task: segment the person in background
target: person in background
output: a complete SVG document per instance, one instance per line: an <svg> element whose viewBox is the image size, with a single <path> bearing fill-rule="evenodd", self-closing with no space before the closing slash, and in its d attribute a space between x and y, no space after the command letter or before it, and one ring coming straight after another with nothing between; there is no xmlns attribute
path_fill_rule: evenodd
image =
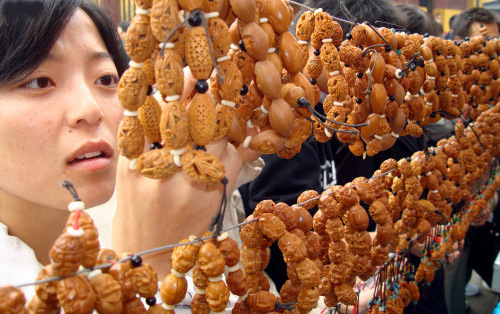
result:
<svg viewBox="0 0 500 314"><path fill-rule="evenodd" d="M499 33L498 20L494 12L484 8L476 7L464 11L458 15L454 18L452 26L453 34L461 39L478 35L481 35L480 29L483 26L487 28L489 32L489 37L492 38L497 37Z"/></svg>
<svg viewBox="0 0 500 314"><path fill-rule="evenodd" d="M123 61L126 69L129 67L130 58L127 53L125 49L126 33L130 25L130 21L122 21L118 24L117 28L118 34L120 38L121 42L120 43L120 50L122 54Z"/></svg>

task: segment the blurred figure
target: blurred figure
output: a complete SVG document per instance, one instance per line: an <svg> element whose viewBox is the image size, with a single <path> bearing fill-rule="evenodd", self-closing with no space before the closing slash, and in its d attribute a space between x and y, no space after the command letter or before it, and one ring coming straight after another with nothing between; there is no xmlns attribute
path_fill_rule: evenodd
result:
<svg viewBox="0 0 500 314"><path fill-rule="evenodd" d="M378 27L383 27L401 29L404 27L405 23L403 18L391 1L383 0L341 0L337 1L327 0L305 0L304 4L313 8L321 8L331 15L342 19L360 23L367 22L373 26ZM347 23L339 22L344 32L344 35L350 32L352 25Z"/></svg>
<svg viewBox="0 0 500 314"><path fill-rule="evenodd" d="M497 37L499 33L498 22L496 15L493 11L483 8L473 8L466 10L457 16L453 21L452 29L454 35L462 39L466 37L470 37L474 36L481 35L480 30L482 26L486 27L488 29L490 38Z"/></svg>
<svg viewBox="0 0 500 314"><path fill-rule="evenodd" d="M428 34L434 36L442 36L442 27L432 16L432 15L415 6L403 4L398 4L397 7L404 15L406 22L405 28L409 33Z"/></svg>
<svg viewBox="0 0 500 314"><path fill-rule="evenodd" d="M129 66L130 58L126 52L124 47L125 45L127 31L130 25L130 21L122 21L118 24L117 29L118 33L120 37L121 42L120 43L120 49L125 68L128 69Z"/></svg>
<svg viewBox="0 0 500 314"><path fill-rule="evenodd" d="M117 29L118 33L122 42L124 42L126 38L126 33L130 25L130 21L122 21L118 24Z"/></svg>

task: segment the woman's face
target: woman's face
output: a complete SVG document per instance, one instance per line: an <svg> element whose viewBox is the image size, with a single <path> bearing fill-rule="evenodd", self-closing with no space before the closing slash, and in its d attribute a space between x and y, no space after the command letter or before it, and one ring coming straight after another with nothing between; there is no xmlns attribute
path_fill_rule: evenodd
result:
<svg viewBox="0 0 500 314"><path fill-rule="evenodd" d="M60 184L65 179L71 181L82 199L88 207L103 203L112 195L115 183L117 153L116 146L116 134L122 111L117 99L117 88L118 76L116 68L96 27L87 14L79 8L74 14L51 50L49 56L33 73L19 83L11 86L0 88L0 193L33 203L49 207L65 209L72 197Z"/></svg>

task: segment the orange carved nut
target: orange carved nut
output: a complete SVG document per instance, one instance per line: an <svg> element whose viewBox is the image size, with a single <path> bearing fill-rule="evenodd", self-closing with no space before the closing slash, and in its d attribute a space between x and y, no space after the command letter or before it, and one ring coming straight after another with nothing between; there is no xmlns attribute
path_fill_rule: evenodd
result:
<svg viewBox="0 0 500 314"><path fill-rule="evenodd" d="M303 192L300 195L297 200L297 204L308 210L312 209L313 208L318 204L319 194L317 191L313 190L307 190Z"/></svg>
<svg viewBox="0 0 500 314"><path fill-rule="evenodd" d="M67 233L62 233L57 239L53 245L51 249L49 254L52 261L52 265L54 270L56 274L62 276L66 276L74 274L78 269L84 257L84 247L80 237L76 237L71 235Z"/></svg>
<svg viewBox="0 0 500 314"><path fill-rule="evenodd" d="M122 311L123 305L123 296L121 287L118 281L115 280L110 274L103 273L94 277L89 281L95 293L96 301L96 310L100 313L106 314L119 313Z"/></svg>
<svg viewBox="0 0 500 314"><path fill-rule="evenodd" d="M127 31L127 35L124 47L127 53L131 60L141 63L145 61L150 58L155 48L156 40L153 35L151 30L150 21L150 17L142 14L137 14L134 18L132 23Z"/></svg>
<svg viewBox="0 0 500 314"><path fill-rule="evenodd" d="M8 314L13 314L17 313L26 314L28 313L25 308L26 299L22 291L18 288L11 286L4 286L0 288L0 312Z"/></svg>
<svg viewBox="0 0 500 314"><path fill-rule="evenodd" d="M225 262L222 254L213 243L207 242L202 245L199 251L198 264L203 272L207 277L215 277L220 275L224 272Z"/></svg>
<svg viewBox="0 0 500 314"><path fill-rule="evenodd" d="M245 302L249 307L250 309L260 313L265 313L273 311L275 307L275 302L277 301L277 297L273 294L269 292L265 291L261 291L259 292L250 294L247 298Z"/></svg>
<svg viewBox="0 0 500 314"><path fill-rule="evenodd" d="M208 19L207 24L211 40L212 47L214 55L216 59L226 56L230 48L231 40L229 32L229 28L225 22L219 17L216 17Z"/></svg>
<svg viewBox="0 0 500 314"><path fill-rule="evenodd" d="M186 174L191 177L194 181L207 184L218 182L223 180L225 176L225 169L224 165L217 157L202 150L194 150L189 153L191 157L184 159L182 167Z"/></svg>
<svg viewBox="0 0 500 314"><path fill-rule="evenodd" d="M147 96L148 86L146 83L146 77L144 72L141 68L131 67L125 71L120 80L118 86L118 98L123 108L130 111L136 111L145 101Z"/></svg>
<svg viewBox="0 0 500 314"><path fill-rule="evenodd" d="M209 314L211 310L206 300L206 296L207 295L203 294L196 293L191 301L191 310L193 314Z"/></svg>
<svg viewBox="0 0 500 314"><path fill-rule="evenodd" d="M229 272L226 278L226 282L231 292L232 293L236 295L242 296L243 295L247 292L247 288L246 273L242 270L244 269L240 269L238 270L233 272Z"/></svg>
<svg viewBox="0 0 500 314"><path fill-rule="evenodd" d="M284 223L279 218L272 214L268 213L263 213L259 218L259 226L263 234L267 237L274 241L280 238L282 234L286 231L286 227Z"/></svg>
<svg viewBox="0 0 500 314"><path fill-rule="evenodd" d="M174 305L182 301L187 291L187 282L186 278L182 277L176 277L173 273L169 273L162 282L160 290L160 295L164 303L170 305Z"/></svg>
<svg viewBox="0 0 500 314"><path fill-rule="evenodd" d="M217 246L219 250L222 254L225 261L226 266L230 267L234 266L239 262L240 258L240 254L239 249L237 244L234 240L229 237L228 237L223 240L218 242Z"/></svg>
<svg viewBox="0 0 500 314"><path fill-rule="evenodd" d="M119 127L118 136L118 147L120 154L130 159L136 158L140 156L144 149L145 141L144 136L144 132L141 124L137 117L129 116L125 116L122 120Z"/></svg>
<svg viewBox="0 0 500 314"><path fill-rule="evenodd" d="M209 282L208 286L206 290L206 299L209 305L211 310L215 312L219 312L224 311L226 307L229 300L230 292L229 287L228 289L227 285L222 280L215 282Z"/></svg>
<svg viewBox="0 0 500 314"><path fill-rule="evenodd" d="M198 254L200 247L199 243L194 243L192 244L175 247L172 254L172 268L178 272L183 273L187 273L195 264L198 258ZM184 239L179 243L184 243L189 242L189 239Z"/></svg>
<svg viewBox="0 0 500 314"><path fill-rule="evenodd" d="M190 133L193 140L197 145L203 146L208 144L212 139L214 135L216 127L216 111L215 106L208 94L201 94L197 93L193 98L188 108L188 118Z"/></svg>
<svg viewBox="0 0 500 314"><path fill-rule="evenodd" d="M181 149L186 145L190 137L188 120L187 119L187 110L180 102L176 101L172 102L168 102L163 108L159 126L162 139L165 148L172 149Z"/></svg>
<svg viewBox="0 0 500 314"><path fill-rule="evenodd" d="M149 178L154 179L163 179L168 177L177 171L181 169L175 164L174 157L167 148L160 149L152 150L142 154L137 160L136 166L136 170L143 175Z"/></svg>
<svg viewBox="0 0 500 314"><path fill-rule="evenodd" d="M300 17L297 23L296 30L296 36L299 40L306 41L310 38L314 30L314 26L315 22L314 17L314 13L310 11L305 11Z"/></svg>
<svg viewBox="0 0 500 314"><path fill-rule="evenodd" d="M180 58L173 49L168 49L168 48L163 51L163 56L158 56L155 62L155 76L157 84L158 89L162 95L164 97L176 95L181 95L183 91L184 83L184 77L182 60Z"/></svg>
<svg viewBox="0 0 500 314"><path fill-rule="evenodd" d="M58 282L57 289L57 293L58 299L65 313L70 314L88 314L93 313L95 301L95 295L91 286L86 277L81 275L66 278Z"/></svg>
<svg viewBox="0 0 500 314"><path fill-rule="evenodd" d="M208 44L206 33L204 28L200 26L189 28L188 34L188 38L186 44L186 59L192 73L194 77L200 80L206 80L209 78L213 68L213 61L210 53L209 42Z"/></svg>
<svg viewBox="0 0 500 314"><path fill-rule="evenodd" d="M161 137L159 127L160 120L162 112L161 107L156 99L152 96L148 96L144 104L139 108L138 113L138 118L143 128L146 138L152 143L161 142Z"/></svg>
<svg viewBox="0 0 500 314"><path fill-rule="evenodd" d="M160 42L164 42L170 32L180 23L179 14L179 9L178 4L176 0L155 0L152 7L150 16L151 20L151 30L156 39ZM176 39L175 37L171 39Z"/></svg>

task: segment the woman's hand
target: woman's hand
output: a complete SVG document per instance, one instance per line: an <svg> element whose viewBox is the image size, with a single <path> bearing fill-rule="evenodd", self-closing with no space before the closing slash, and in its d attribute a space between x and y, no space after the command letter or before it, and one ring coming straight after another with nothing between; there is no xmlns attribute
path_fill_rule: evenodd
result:
<svg viewBox="0 0 500 314"><path fill-rule="evenodd" d="M157 247L175 243L191 235L200 236L207 231L212 219L217 213L221 203L223 191L223 183L217 183L208 185L195 182L181 170L164 180L155 180L147 178L133 170L129 170L129 162L125 157L120 157L118 163L116 191L117 207L113 220L112 239L114 249L118 252L127 252L134 253ZM207 152L212 154L219 158L225 165L225 175L228 180L227 192L230 193L237 178L243 163L259 157L247 149L236 150L225 138L211 143L207 147ZM153 266L161 278L170 271L170 252L161 252L145 256L145 261ZM193 92L195 81L189 70L185 70L185 86L182 100ZM161 104L161 97L157 97Z"/></svg>
<svg viewBox="0 0 500 314"><path fill-rule="evenodd" d="M203 232L207 231L212 219L217 213L222 199L223 187L222 182L208 185L195 182L185 174L182 170L163 180L154 180L145 177L128 167L130 161L120 156L118 164L117 183L116 188L117 206L113 221L112 240L114 249L118 252L127 252L134 253L161 246L176 243L190 235L200 236ZM241 168L242 164L241 158L234 147L225 140L221 140L207 146L207 151L218 157L225 165L228 182L227 191L230 192ZM170 254L163 252L145 256L145 260L162 276L167 274L170 269Z"/></svg>

